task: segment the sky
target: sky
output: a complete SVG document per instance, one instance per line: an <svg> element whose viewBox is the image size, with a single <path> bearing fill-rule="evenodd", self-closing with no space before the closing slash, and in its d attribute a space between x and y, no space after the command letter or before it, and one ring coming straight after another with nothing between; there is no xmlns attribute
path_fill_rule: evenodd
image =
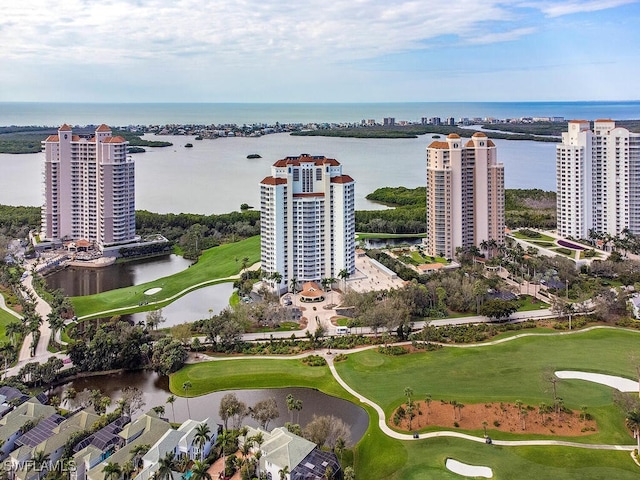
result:
<svg viewBox="0 0 640 480"><path fill-rule="evenodd" d="M95 102L361 102L640 100L640 0L307 0L303 1L261 0L11 0L3 5L0 21L0 101Z"/></svg>

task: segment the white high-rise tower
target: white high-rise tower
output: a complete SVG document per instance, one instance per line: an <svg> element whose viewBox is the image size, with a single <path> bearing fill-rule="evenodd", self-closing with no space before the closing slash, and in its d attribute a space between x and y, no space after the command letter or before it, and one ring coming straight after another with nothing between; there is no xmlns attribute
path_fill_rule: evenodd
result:
<svg viewBox="0 0 640 480"><path fill-rule="evenodd" d="M266 277L277 271L282 277L280 289L287 287L292 278L299 282L318 281L324 278L338 278L340 272L346 269L350 275L355 272L355 244L354 181L349 175L343 175L340 163L322 156L311 156L304 154L296 157L287 157L274 163L270 176L261 181L261 257L262 271Z"/></svg>
<svg viewBox="0 0 640 480"><path fill-rule="evenodd" d="M568 131L562 134L562 143L557 146L556 155L557 195L557 221L558 233L563 236L584 239L589 238L589 230L602 234L617 235L626 229L635 234L640 234L640 134L630 132L624 128L615 126L615 122L611 120L596 120L592 131L588 120L575 120L568 123Z"/></svg>

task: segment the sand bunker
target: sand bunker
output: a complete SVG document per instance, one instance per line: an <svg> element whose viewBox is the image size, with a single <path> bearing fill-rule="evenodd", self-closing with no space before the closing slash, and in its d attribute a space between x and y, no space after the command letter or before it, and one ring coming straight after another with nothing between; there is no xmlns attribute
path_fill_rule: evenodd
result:
<svg viewBox="0 0 640 480"><path fill-rule="evenodd" d="M147 290L143 293L146 295L153 295L161 291L163 289L160 287L156 287Z"/></svg>
<svg viewBox="0 0 640 480"><path fill-rule="evenodd" d="M477 477L492 478L493 476L492 469L488 467L484 466L476 466L465 464L450 458L446 459L446 468L451 471L459 475L470 477Z"/></svg>
<svg viewBox="0 0 640 480"><path fill-rule="evenodd" d="M556 371L555 374L558 378L565 379L579 379L601 384L614 388L622 392L638 392L638 382L626 378L608 375L585 372L577 371Z"/></svg>

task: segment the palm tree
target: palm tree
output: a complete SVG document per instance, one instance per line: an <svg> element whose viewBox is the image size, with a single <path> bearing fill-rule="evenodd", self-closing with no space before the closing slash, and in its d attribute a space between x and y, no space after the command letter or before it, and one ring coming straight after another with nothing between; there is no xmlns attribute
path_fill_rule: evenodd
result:
<svg viewBox="0 0 640 480"><path fill-rule="evenodd" d="M139 444L141 445L136 445L132 448L130 453L132 457L133 464L136 469L140 467L140 461L144 455L148 452L150 448L150 444Z"/></svg>
<svg viewBox="0 0 640 480"><path fill-rule="evenodd" d="M175 455L173 451L169 451L159 460L158 464L158 468L156 472L156 480L172 480L172 472L175 467Z"/></svg>
<svg viewBox="0 0 640 480"><path fill-rule="evenodd" d="M121 466L117 463L109 462L103 467L102 471L104 475L104 480L118 480L122 474L122 470Z"/></svg>
<svg viewBox="0 0 640 480"><path fill-rule="evenodd" d="M5 334L10 337L11 343L15 345L18 336L24 332L24 328L22 323L18 321L12 321L6 325L5 330Z"/></svg>
<svg viewBox="0 0 640 480"><path fill-rule="evenodd" d="M280 478L280 480L286 480L289 473L289 467L285 465L283 468L278 471Z"/></svg>
<svg viewBox="0 0 640 480"><path fill-rule="evenodd" d="M275 291L277 286L279 292L279 287L283 277L278 271L274 271L269 277L272 281L274 286Z"/></svg>
<svg viewBox="0 0 640 480"><path fill-rule="evenodd" d="M333 295L333 289L332 287L335 282L336 282L336 278L332 277L330 277L326 280L328 280L328 285L330 289L331 296L330 301L331 299L331 303L333 303L332 299Z"/></svg>
<svg viewBox="0 0 640 480"><path fill-rule="evenodd" d="M71 387L66 390L62 400L67 403L68 406L71 407L73 403L77 396L77 392L75 388Z"/></svg>
<svg viewBox="0 0 640 480"><path fill-rule="evenodd" d="M208 471L209 466L204 462L199 460L195 460L191 468L191 474L192 472L191 479L194 480L212 480L212 478Z"/></svg>
<svg viewBox="0 0 640 480"><path fill-rule="evenodd" d="M243 257L242 260L242 270L246 270L249 264L249 257Z"/></svg>
<svg viewBox="0 0 640 480"><path fill-rule="evenodd" d="M49 454L47 454L42 450L36 450L32 458L30 468L35 469L38 473L38 478L41 478L42 474L46 473L46 467L49 460Z"/></svg>
<svg viewBox="0 0 640 480"><path fill-rule="evenodd" d="M404 393L407 398L408 403L411 403L411 398L413 394L414 393L412 388L411 387L407 387L404 389Z"/></svg>
<svg viewBox="0 0 640 480"><path fill-rule="evenodd" d="M188 396L188 391L191 387L192 389L192 383L189 381L185 381L182 386L183 389L185 393L185 395L188 411L188 415L190 419L191 417L189 405Z"/></svg>
<svg viewBox="0 0 640 480"><path fill-rule="evenodd" d="M132 461L130 460L123 464L121 468L122 472L122 476L124 480L130 480L134 471L135 471L135 468Z"/></svg>
<svg viewBox="0 0 640 480"><path fill-rule="evenodd" d="M218 439L217 441L221 449L223 460L222 465L226 474L226 450L229 445L233 440L231 433L225 429L218 435Z"/></svg>
<svg viewBox="0 0 640 480"><path fill-rule="evenodd" d="M346 446L346 442L342 436L340 436L336 441L334 448L335 453L339 455L340 457L340 461L342 464L342 454Z"/></svg>
<svg viewBox="0 0 640 480"><path fill-rule="evenodd" d="M170 404L172 409L173 424L174 422L175 424L175 415L174 404L176 400L176 397L172 394L167 398L166 403Z"/></svg>
<svg viewBox="0 0 640 480"><path fill-rule="evenodd" d="M636 409L632 409L634 410L629 411L626 416L625 421L626 426L633 432L633 436L637 439L638 449L640 455L640 410Z"/></svg>
<svg viewBox="0 0 640 480"><path fill-rule="evenodd" d="M200 459L203 460L204 456L204 447L207 442L211 439L211 431L208 425L204 422L196 427L196 432L194 438L194 440L200 451Z"/></svg>
<svg viewBox="0 0 640 480"><path fill-rule="evenodd" d="M5 377L8 366L9 361L13 358L15 352L15 348L12 343L6 343L0 344L0 354L3 358L4 362L4 367Z"/></svg>
<svg viewBox="0 0 640 480"><path fill-rule="evenodd" d="M346 293L346 279L350 276L349 272L346 268L339 271L341 272L338 273L338 277L343 280L343 294Z"/></svg>
<svg viewBox="0 0 640 480"><path fill-rule="evenodd" d="M165 413L165 407L161 405L151 408L159 417L162 417Z"/></svg>
<svg viewBox="0 0 640 480"><path fill-rule="evenodd" d="M286 400L287 408L290 414L290 421L293 422L293 412L295 409L295 399L292 394L288 394L286 398Z"/></svg>

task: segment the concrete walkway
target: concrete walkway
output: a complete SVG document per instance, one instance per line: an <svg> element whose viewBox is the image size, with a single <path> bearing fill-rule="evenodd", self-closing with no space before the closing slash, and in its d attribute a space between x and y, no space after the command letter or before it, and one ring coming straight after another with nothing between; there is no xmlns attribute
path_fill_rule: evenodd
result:
<svg viewBox="0 0 640 480"><path fill-rule="evenodd" d="M22 320L22 316L13 310L6 306L5 300L3 295L0 295L0 309L4 310L18 319Z"/></svg>

